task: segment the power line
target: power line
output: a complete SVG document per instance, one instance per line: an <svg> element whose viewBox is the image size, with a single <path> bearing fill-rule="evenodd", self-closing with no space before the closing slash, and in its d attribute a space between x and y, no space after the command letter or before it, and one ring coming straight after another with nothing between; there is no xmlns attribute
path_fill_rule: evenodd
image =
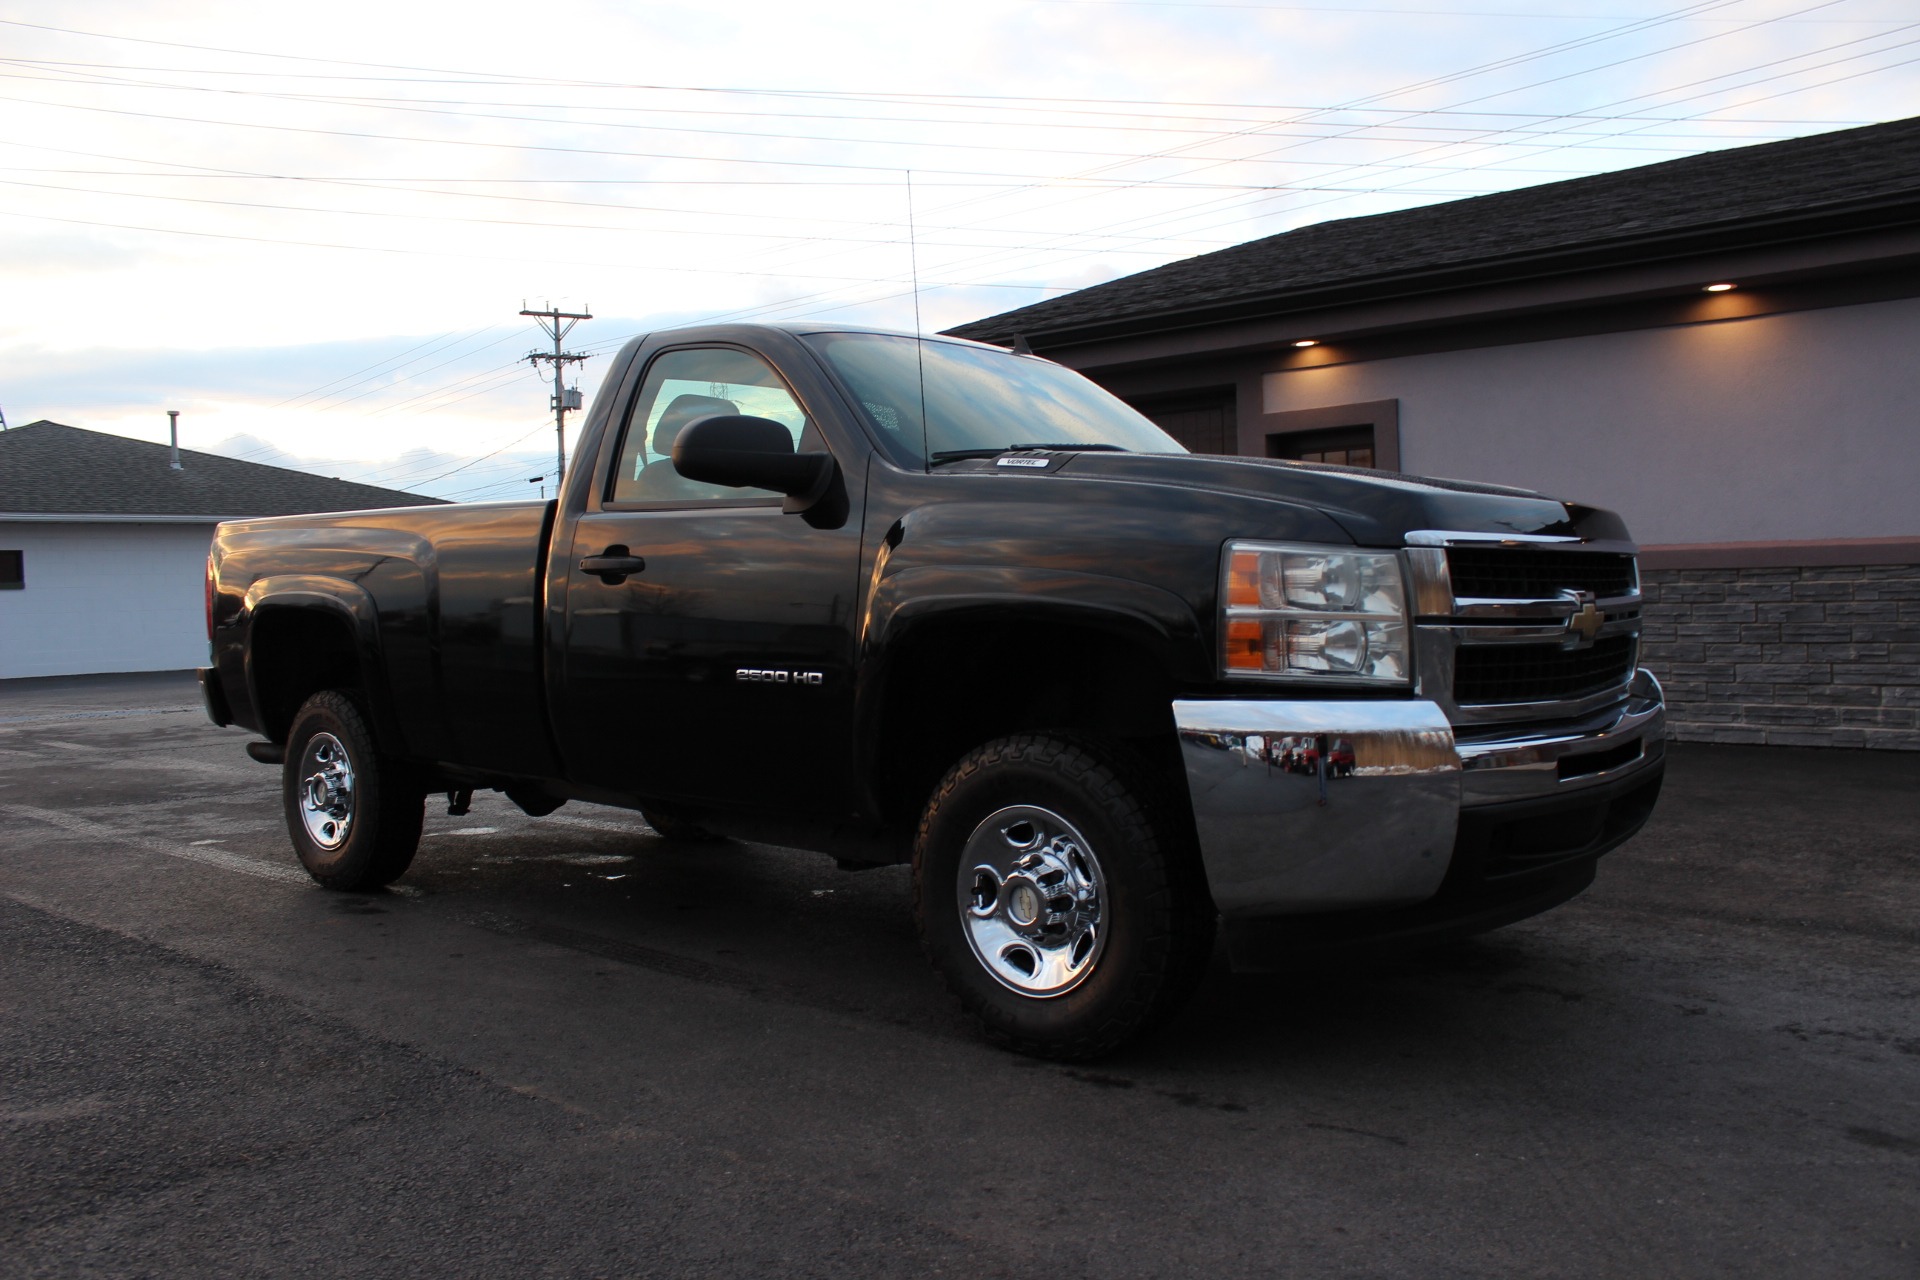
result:
<svg viewBox="0 0 1920 1280"><path fill-rule="evenodd" d="M763 314L767 312L782 309L790 309L806 305L807 298L788 300L788 303L775 304L759 307L736 313L725 313L710 318L715 320L749 314L756 312ZM866 305L872 302L883 301L890 297L906 296L903 293L876 297L865 298L843 304L849 306L855 306ZM1768 100L1766 99L1757 99L1741 104L1736 104L1736 107L1730 107L1724 109L1735 109L1740 105L1750 105L1754 102ZM1803 86L1802 89L1791 90L1787 92L1797 92L1802 91L1806 88L1819 87L1817 86ZM817 301L825 295L812 295L813 300ZM1856 73L1856 75L1872 74L1871 71ZM1889 68L1878 68L1872 70L1883 70ZM963 287L958 285L951 285L948 287ZM1850 76L1842 79L1850 79L1856 77ZM1634 99L1624 99L1620 101L1631 101ZM1579 143L1573 143L1567 145L1582 145ZM1728 73L1732 75L1741 73ZM1654 95L1641 95L1645 97Z"/></svg>
<svg viewBox="0 0 1920 1280"><path fill-rule="evenodd" d="M1165 8L1178 10L1207 9L1303 12L1337 15L1356 13L1375 15L1451 17L1488 17L1545 20L1555 19L1597 21L1617 21L1622 14L1569 14L1546 11L1532 12L1506 11L1469 11L1347 6L1314 6L1287 4L1228 3L1221 0L1028 0L1028 2L1095 7ZM1894 20L1853 19L1817 20L1825 24L1848 22L1865 23ZM1732 21L1727 19L1695 18L1687 21Z"/></svg>
<svg viewBox="0 0 1920 1280"><path fill-rule="evenodd" d="M357 251L398 255L490 261L541 262L556 265L760 278L837 280L843 283L872 284L871 277L808 276L797 272L754 272L720 269L547 258L538 259L448 251L439 251L286 239L151 226L0 210L0 216L85 226L294 247ZM1045 291L1052 286L1011 283L968 283L967 287Z"/></svg>
<svg viewBox="0 0 1920 1280"><path fill-rule="evenodd" d="M546 423L542 424L525 433L513 441L479 457L423 480L413 481L415 485L424 486L469 469L544 431Z"/></svg>
<svg viewBox="0 0 1920 1280"><path fill-rule="evenodd" d="M447 477L469 469L523 442L547 428L544 421L512 440L482 455L467 460L458 465L426 478L407 482L417 487L435 483Z"/></svg>
<svg viewBox="0 0 1920 1280"><path fill-rule="evenodd" d="M146 38L0 18L4 25L93 39L307 64L412 72L439 77L459 77L478 84L641 90L711 95L744 94L856 100L875 99L964 101L982 103L1033 102L1041 103L1205 107L1244 107L1261 110L1293 110L1285 104L1243 104L1143 99L883 91L853 92L838 90L746 88L564 78L327 58ZM1627 25L1659 21L1705 21L1683 10L1673 13L1630 18ZM1714 5L1693 5L1692 9L1710 8ZM281 72L286 75L300 76L306 73Z"/></svg>
<svg viewBox="0 0 1920 1280"><path fill-rule="evenodd" d="M768 232L734 231L706 228L636 227L520 219L466 217L453 215L299 205L117 190L106 188L0 178L0 185L138 200L336 216L377 218L445 224L449 222L526 229L587 231L618 234L675 235L773 240L788 244L795 237ZM1309 192L1331 191L1370 195L1381 188L1327 186L1307 183L1277 183L1249 189ZM1045 251L1043 246L1015 246L935 240L924 242L934 247L1028 252ZM808 241L870 246L900 243L897 238L810 235ZM1108 245L1102 251L1112 253L1141 253L1164 257L1164 250ZM1473 195L1474 191L1436 192L1436 194ZM759 273L717 272L724 274L766 274Z"/></svg>
<svg viewBox="0 0 1920 1280"><path fill-rule="evenodd" d="M1780 62L1797 60L1807 57L1816 56L1820 53L1830 51L1860 42L1861 41L1848 41L1820 50L1811 51L1805 54L1794 55L1793 58L1776 60L1774 62L1758 64L1738 71L1726 73L1720 76L1710 77L1684 85L1659 90L1615 100L1603 105L1607 107L1617 106L1651 97L1656 97L1675 92L1701 84L1708 83L1716 79L1724 79L1736 75L1748 74L1752 71L1776 65ZM1580 148L1591 145L1594 140L1583 137L1574 141L1562 143L1558 150L1566 150ZM1499 162L1495 160L1479 166L1464 166L1457 168L1455 172L1464 172L1495 167ZM1920 25L1911 23L1893 32L1880 33L1866 39L1881 40L1901 30ZM1865 57L1888 50L1874 50L1835 61L1837 62L1850 61L1860 57ZM1685 98L1677 100L1682 102L1701 97L1713 96L1714 93L1730 91L1731 90L1718 90L1694 95L1690 98ZM1784 73L1785 75L1800 74L1808 71L1817 70L1820 66L1835 65L1835 63L1829 63L1807 68L1803 68L1796 72ZM1482 152L1491 149L1495 144L1488 143L1476 148ZM1208 230L1227 225L1228 224L1212 224L1202 230ZM1904 47L1916 41L1906 41L1890 48ZM1766 79L1776 79L1784 77L1777 76ZM1708 113L1695 113L1696 117ZM1603 138L1598 140L1604 143L1607 139ZM1316 203L1326 203L1324 200ZM1674 104L1663 104L1669 106ZM1766 99L1757 99L1761 101Z"/></svg>
<svg viewBox="0 0 1920 1280"><path fill-rule="evenodd" d="M120 171L0 165L0 171L62 175L151 178L172 181L188 178L228 179L237 181L272 180L329 184L409 195L425 195L619 210L631 212L774 221L790 228L797 222L896 227L902 224L816 215L769 215L710 209L667 208L465 191L446 192L321 178L225 172L177 174L148 171ZM792 240L792 234L770 236L748 232L724 232L705 227L694 232L676 228L647 227L626 229L651 234L684 234L721 235ZM935 227L946 232L971 230L984 235L1029 236L1036 234L1026 229L985 227L969 228ZM815 235L816 240L868 244L892 242L867 238ZM300 206L263 206L307 212L362 212ZM145 193L77 188L59 188L101 194L138 196ZM1008 247L938 241L942 247L981 248ZM569 224L527 222L512 225L563 227ZM1161 237L1139 237L1158 244ZM1111 237L1123 240L1135 237Z"/></svg>
<svg viewBox="0 0 1920 1280"><path fill-rule="evenodd" d="M1682 13L1695 12L1704 8L1711 8L1711 6L1692 6L1692 10L1682 10ZM812 236L811 240L829 240L824 236ZM1085 238L1078 236L1074 239L1078 241L1085 245ZM1640 19L1643 25L1649 21L1655 21L1655 19ZM1032 251L1040 246L1027 246L1027 251ZM952 246L952 248L970 248L970 246ZM1135 186L1136 182L1129 182L1129 186ZM1549 48L1557 48L1557 46L1549 46ZM1608 33L1601 33L1604 37ZM1670 15L1665 15L1665 17L1670 17ZM1629 26L1632 27L1632 22ZM1538 51L1535 55L1538 56Z"/></svg>
<svg viewBox="0 0 1920 1280"><path fill-rule="evenodd" d="M287 398L268 407L268 412L290 405L311 395L317 394L358 375L373 371L441 339L433 338L420 343L402 352L397 356L387 358L365 368L342 376L316 387ZM453 331L448 334L441 334L440 338L448 337Z"/></svg>
<svg viewBox="0 0 1920 1280"><path fill-rule="evenodd" d="M1209 108L1238 111L1361 114L1403 114L1403 108L1301 104L1185 103L1166 101L1087 99L994 99L992 103L923 95L907 98L880 94L853 96L847 93L803 92L751 88L694 90L660 86L620 86L627 90L662 93L722 93L749 96L797 96L826 101L849 100L855 105L902 106L960 111L1111 117L1122 124L1069 123L1058 120L1000 120L978 115L968 118L805 112L782 107L778 111L704 108L675 105L648 106L625 102L595 103L585 109L604 112L701 117L709 116L902 124L944 124L983 128L1145 132L1214 133L1220 125L1271 123L1270 114L1251 118L1171 115L1168 108ZM391 78L322 76L294 72L151 66L0 56L0 64L28 67L72 67L94 70L301 80L315 79L387 83ZM465 99L430 99L308 94L274 94L309 102L430 103L571 111L582 109L579 103L534 103ZM1469 112L1434 107L1421 114L1526 119L1564 118L1602 122L1612 118L1592 112L1556 113L1481 110ZM1045 103L1141 103L1154 107L1146 111L1063 111ZM1727 123L1792 126L1861 124L1867 121L1767 117ZM116 77L96 77L92 82L122 83L131 87L200 88L157 81L126 81ZM1147 121L1186 120L1216 128L1176 129L1139 123ZM479 83L493 87L515 87L498 81L414 80L404 82L437 85ZM1661 118L1663 123L1689 123L1697 117ZM1000 105L1024 101L1042 103L1038 106ZM1887 20L1886 25L1898 25L1904 20Z"/></svg>
<svg viewBox="0 0 1920 1280"><path fill-rule="evenodd" d="M1118 230L1124 228L1135 228L1140 227L1143 223L1147 226L1160 225L1166 225L1166 223L1175 219L1162 218L1156 219L1142 217L1144 218L1136 218L1116 223L1109 224L1099 229L1104 232L1108 232ZM956 265L964 268L969 265L986 265L979 259L973 259L957 264L948 264L949 271ZM1254 204L1263 204L1270 203L1275 198L1271 195L1264 195L1249 203ZM1809 12L1815 9L1826 7L1826 4L1834 3L1834 0L1825 0L1825 3L1813 6L1809 9L1798 11L1802 13ZM1196 211L1192 210L1188 210L1177 216L1179 220L1183 221L1192 217ZM1374 95L1365 101L1374 101L1401 91L1391 91L1387 94L1380 94ZM1670 51L1674 48L1685 47L1684 46L1669 46L1668 49L1647 54L1641 55L1641 57L1652 56L1656 53ZM1418 154L1416 153L1403 153L1403 155L1389 158L1389 163L1399 161L1404 159L1406 154ZM1694 11L1711 6L1695 5L1690 7L1690 10L1684 10L1680 12ZM1749 24L1749 26L1764 25L1765 22L1778 20L1776 19L1768 19L1760 22ZM1731 0L1718 0L1717 4L1710 7L1720 7ZM1192 169L1185 171L1186 176L1197 172L1201 172L1201 169ZM1721 33L1717 36L1706 38L1719 38L1724 35L1737 33L1729 32L1731 33ZM1458 75L1451 77L1442 77L1441 80L1450 79L1456 79L1460 77ZM1400 188L1389 188L1392 189L1402 189L1412 184L1400 184ZM1464 105L1460 103L1449 104L1450 108ZM1690 41L1684 43L1688 45L1698 43L1698 41ZM1202 229L1202 232L1214 229L1210 226ZM1322 204L1328 202L1323 200L1314 202ZM1065 237L1056 237L1055 240L1068 239ZM1217 167L1217 165L1208 165L1203 168ZM1367 166L1355 166L1356 170ZM1223 201L1217 201L1216 206L1225 202ZM1069 199L1077 199L1080 197L1072 197ZM1413 114L1420 114L1416 110ZM1871 38L1884 38L1879 36ZM1002 262L1006 260L1003 255ZM1428 150L1432 150L1436 148L1428 148ZM1557 77L1558 79L1567 77ZM1610 106L1615 104L1606 104ZM1560 149L1565 149L1564 146ZM1335 175L1328 175L1331 177Z"/></svg>
<svg viewBox="0 0 1920 1280"><path fill-rule="evenodd" d="M1426 79L1394 89L1363 96L1313 114L1324 114L1336 110L1363 107L1398 96L1473 77L1588 45L1614 39L1672 21L1680 17L1727 7L1739 0L1697 0L1679 9L1647 19L1637 19L1608 30L1482 63L1464 70ZM1145 158L1164 159L1181 155L1203 144L1193 143L1163 150ZM1091 179L1120 167L1110 163L1074 174L1075 179ZM1080 201L1084 196L1077 195L1052 202L1054 207ZM977 204L987 196L948 205L948 209ZM1255 129L1239 129L1224 137L1237 137L1259 131ZM1126 188L1144 185L1144 181L1122 183ZM1212 163L1201 168L1217 168L1220 164ZM1269 123L1291 124L1294 120ZM1201 171L1189 168L1185 173Z"/></svg>
<svg viewBox="0 0 1920 1280"><path fill-rule="evenodd" d="M95 75L83 80L68 78L0 72L0 78L66 85L101 86L247 97L318 105L539 124L562 124L575 128L595 128L679 134L857 145L973 150L1026 155L1068 155L1127 160L1138 158L1138 153L1101 152L1057 147L1016 146L995 142L948 142L924 138L896 139L824 134L801 134L761 130L696 128L681 124L646 124L452 109L456 106L494 105L449 100L377 99L360 96L299 94L176 84ZM1204 130L1127 127L1126 132L1170 132L1216 138L1220 135ZM1412 131L1459 132L1469 127L1461 125L1406 125ZM1114 126L1050 125L1046 128L1075 128L1114 133ZM889 117L842 117L866 123L901 123ZM989 125L1032 130L1032 124L993 121ZM1318 128L1352 128L1330 123L1322 125L1310 120L1299 123ZM553 103L551 110L575 112L581 107ZM1264 124L1260 136L1287 136ZM931 121L939 123L979 126L977 122ZM1413 138L1380 138L1384 141L1415 142ZM1306 139L1323 138L1321 134L1295 134ZM669 108L655 108L663 114L682 114ZM775 113L726 113L759 116ZM0 59L0 65L19 61ZM594 107L588 110L623 109Z"/></svg>
<svg viewBox="0 0 1920 1280"><path fill-rule="evenodd" d="M509 333L487 344L414 372L408 377L419 378L436 370L472 357L512 340L514 335ZM329 408L337 408L377 393L382 388L376 387L342 399L335 399ZM504 326L494 325L479 330L462 341L472 341ZM443 347L436 350L445 350L450 348Z"/></svg>
<svg viewBox="0 0 1920 1280"><path fill-rule="evenodd" d="M1484 63L1466 69L1350 100L1319 114L1368 106L1408 94L1457 82L1572 50L1634 34L1687 17L1727 7L1739 0L1700 0L1694 3L1655 17L1630 21L1615 28ZM1180 154L1192 150L1190 144L1164 154ZM1259 133L1258 129L1236 131L1237 135ZM1183 173L1202 171L1190 168ZM1211 163L1200 168L1218 167ZM1450 104L1449 111L1459 104Z"/></svg>
<svg viewBox="0 0 1920 1280"><path fill-rule="evenodd" d="M620 234L675 235L791 241L792 235L704 228L635 227L522 219L468 217L453 215L301 205L116 190L107 188L0 178L0 185L139 200L348 217L379 218L445 224L449 222L528 229L589 231ZM868 237L815 235L810 240L871 246L878 243L892 243ZM937 247L988 249L1005 249L1010 246L933 240ZM1160 250L1138 250L1122 246L1110 246L1107 252L1161 254ZM1289 183L1303 190L1325 190L1330 188ZM171 178L175 175L152 175Z"/></svg>
<svg viewBox="0 0 1920 1280"><path fill-rule="evenodd" d="M898 172L898 165L667 153L456 138L444 138L217 119L6 95L0 95L0 101L50 108L182 123L363 140L612 158L748 165L874 173ZM929 171L948 178L1003 179L1014 185L1068 183L1083 186L1098 180L1077 175L1018 174L993 171L942 169ZM1194 185L1173 180L1134 179L1120 185L1131 186L1145 185L1174 187Z"/></svg>

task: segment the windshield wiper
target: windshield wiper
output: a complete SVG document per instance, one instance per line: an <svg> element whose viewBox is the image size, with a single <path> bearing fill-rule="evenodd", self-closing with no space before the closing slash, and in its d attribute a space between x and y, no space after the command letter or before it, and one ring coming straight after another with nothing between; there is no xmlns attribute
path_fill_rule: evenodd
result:
<svg viewBox="0 0 1920 1280"><path fill-rule="evenodd" d="M934 451L930 459L932 465L955 461L996 457L1011 450L1012 446L1006 447Z"/></svg>
<svg viewBox="0 0 1920 1280"><path fill-rule="evenodd" d="M1060 442L1056 443L1023 443L999 447L935 451L931 456L931 464L936 466L946 462L997 457L1009 453L1029 451L1092 451L1127 452L1124 447L1109 443Z"/></svg>

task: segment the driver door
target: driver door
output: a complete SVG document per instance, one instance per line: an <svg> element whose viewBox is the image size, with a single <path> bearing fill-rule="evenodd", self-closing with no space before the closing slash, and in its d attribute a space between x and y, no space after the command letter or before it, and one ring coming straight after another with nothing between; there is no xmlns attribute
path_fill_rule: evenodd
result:
<svg viewBox="0 0 1920 1280"><path fill-rule="evenodd" d="M763 357L735 346L668 349L653 356L617 437L612 468L570 531L559 717L570 774L581 782L638 799L836 817L851 805L852 664L859 549L858 518L825 530L782 512L779 494L691 482L672 469L673 438L691 421L711 413L745 413L787 425L800 451L826 451L821 434L786 380Z"/></svg>

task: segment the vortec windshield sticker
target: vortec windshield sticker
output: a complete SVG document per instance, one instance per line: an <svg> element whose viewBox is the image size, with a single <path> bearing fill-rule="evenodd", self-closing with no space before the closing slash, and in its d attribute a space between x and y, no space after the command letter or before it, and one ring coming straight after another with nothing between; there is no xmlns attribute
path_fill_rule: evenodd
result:
<svg viewBox="0 0 1920 1280"><path fill-rule="evenodd" d="M996 465L1002 467L1045 468L1050 465L1051 459L1045 458L1011 457L1004 457L996 460Z"/></svg>

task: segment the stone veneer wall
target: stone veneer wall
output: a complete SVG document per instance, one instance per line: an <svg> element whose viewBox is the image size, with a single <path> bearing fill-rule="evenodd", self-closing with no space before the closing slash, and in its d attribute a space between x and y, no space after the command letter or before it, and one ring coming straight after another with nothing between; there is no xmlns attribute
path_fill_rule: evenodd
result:
<svg viewBox="0 0 1920 1280"><path fill-rule="evenodd" d="M1843 567L1646 569L1642 574L1645 625L1641 661L1661 679L1668 700L1669 736L1684 741L1920 750L1920 564Z"/></svg>

